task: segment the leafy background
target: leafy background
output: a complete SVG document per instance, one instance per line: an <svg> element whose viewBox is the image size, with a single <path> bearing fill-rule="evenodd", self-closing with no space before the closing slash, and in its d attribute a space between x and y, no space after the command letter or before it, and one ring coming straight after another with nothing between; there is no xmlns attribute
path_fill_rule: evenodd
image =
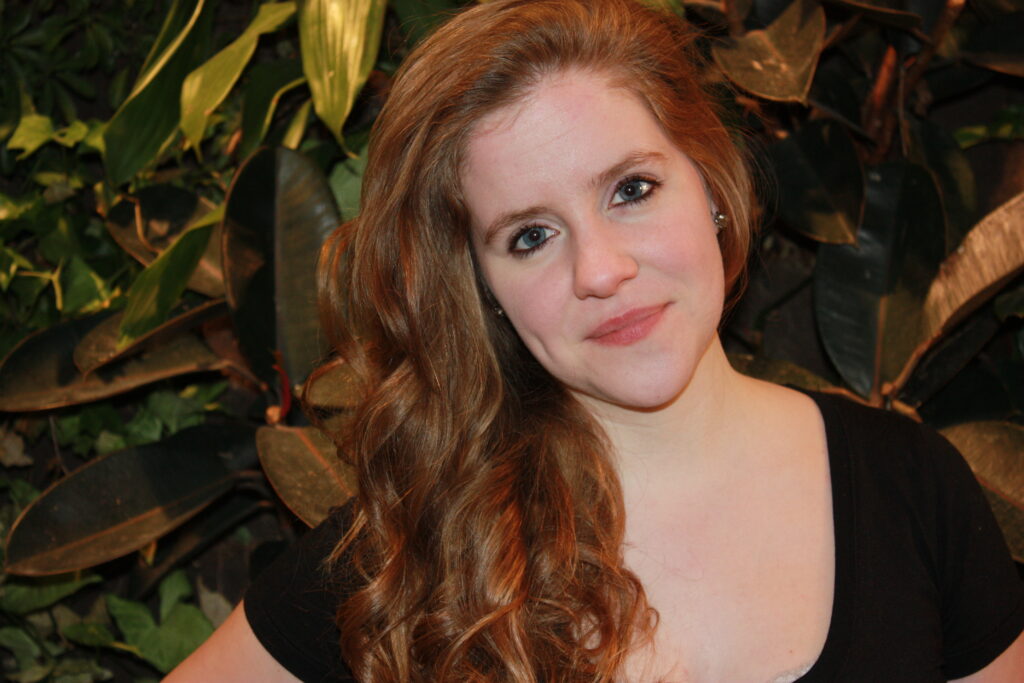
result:
<svg viewBox="0 0 1024 683"><path fill-rule="evenodd" d="M196 647L239 599L247 582L289 539L353 491L350 473L297 407L304 378L325 352L315 322L311 265L320 242L339 221L356 215L368 132L402 57L448 12L467 2L448 0L310 0L265 3L236 0L26 0L0 3L0 480L0 526L7 538L0 587L0 650L4 675L18 681L155 680ZM1015 556L1024 560L1024 238L1024 46L1024 0L648 0L703 27L708 80L762 167L762 223L747 293L723 326L723 338L738 368L763 378L836 392L931 423L961 448L985 487ZM327 420L344 420L353 400L342 368L314 385L304 400Z"/></svg>

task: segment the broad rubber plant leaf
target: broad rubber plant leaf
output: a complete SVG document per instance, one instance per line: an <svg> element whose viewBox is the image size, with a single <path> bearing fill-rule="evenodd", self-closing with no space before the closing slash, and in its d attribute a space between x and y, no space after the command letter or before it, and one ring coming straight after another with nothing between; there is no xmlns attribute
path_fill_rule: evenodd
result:
<svg viewBox="0 0 1024 683"><path fill-rule="evenodd" d="M310 526L314 526L325 518L332 507L342 504L356 492L354 470L339 459L333 442L316 429L309 427L287 427L279 425L275 427L259 427L256 438L257 447L264 472L282 501L301 519Z"/></svg>
<svg viewBox="0 0 1024 683"><path fill-rule="evenodd" d="M214 227L209 221L201 221L185 231L149 265L137 277L127 292L127 300L119 330L118 349L124 349L141 336L153 330L165 321L172 308L178 303L179 299L208 246Z"/></svg>
<svg viewBox="0 0 1024 683"><path fill-rule="evenodd" d="M1007 15L999 16L989 23L981 26L972 31L961 47L961 53L965 59L975 64L998 72L1015 76L1024 76L1024 46L1020 38L1024 33L1024 10Z"/></svg>
<svg viewBox="0 0 1024 683"><path fill-rule="evenodd" d="M920 331L921 311L927 288L943 256L943 221L940 198L931 175L923 168L913 164L894 162L871 168L866 174L865 209L855 245L824 244L819 248L814 277L814 303L819 333L827 353L844 380L861 396L878 398L884 382L894 378L912 352Z"/></svg>
<svg viewBox="0 0 1024 683"><path fill-rule="evenodd" d="M120 330L124 315L122 311L106 319L87 333L74 350L73 357L76 367L84 376L109 364L118 362L147 349L156 347L183 332L196 328L205 321L226 315L228 310L224 299L219 299L192 306L182 305L176 308L168 321L140 336L126 346L120 347L118 343L121 337Z"/></svg>
<svg viewBox="0 0 1024 683"><path fill-rule="evenodd" d="M903 10L906 4L905 0L822 0L829 4L845 7L859 13L875 22L907 30L920 27L922 22L921 17L915 13Z"/></svg>
<svg viewBox="0 0 1024 683"><path fill-rule="evenodd" d="M232 42L186 77L181 90L181 128L188 143L198 150L209 116L221 103L235 84L254 53L260 35L274 31L295 14L295 2L261 3L256 16L246 29Z"/></svg>
<svg viewBox="0 0 1024 683"><path fill-rule="evenodd" d="M825 35L825 15L820 5L812 0L795 0L766 29L751 31L726 43L715 44L712 49L715 61L729 79L738 86L758 96L771 100L805 102L812 80Z"/></svg>
<svg viewBox="0 0 1024 683"><path fill-rule="evenodd" d="M103 134L105 164L109 180L116 186L124 183L153 161L174 135L180 122L180 91L185 78L197 63L209 25L209 12L204 12L204 0L176 0L168 13L160 34L130 94L108 122Z"/></svg>
<svg viewBox="0 0 1024 683"><path fill-rule="evenodd" d="M1005 203L980 221L966 236L959 247L943 261L936 277L930 283L922 306L920 328L915 340L915 346L898 377L897 386L904 383L922 356L941 338L968 315L974 311L1024 269L1024 192Z"/></svg>
<svg viewBox="0 0 1024 683"><path fill-rule="evenodd" d="M276 384L275 351L281 354L285 370L292 385L301 383L326 350L319 329L316 301L315 267L320 246L339 223L338 211L326 179L318 167L302 153L282 148L259 150L239 171L227 197L223 236L224 269L228 302L242 351L256 375L268 383Z"/></svg>
<svg viewBox="0 0 1024 683"><path fill-rule="evenodd" d="M242 424L204 424L184 429L162 441L120 451L95 459L54 484L21 513L12 528L6 545L6 566L9 573L33 575L54 574L94 566L137 550L174 529L231 488L235 477L227 462L239 453L253 447L253 427Z"/></svg>
<svg viewBox="0 0 1024 683"><path fill-rule="evenodd" d="M791 135L772 144L769 153L775 168L779 194L778 209L785 222L792 228L817 241L838 244L854 244L863 202L863 178L860 160L845 128L837 123L825 121L813 121Z"/></svg>
<svg viewBox="0 0 1024 683"><path fill-rule="evenodd" d="M302 84L305 80L299 60L293 59L254 65L248 75L244 91L244 102L242 112L242 138L239 148L239 157L244 159L253 153L265 136L280 98L286 92Z"/></svg>
<svg viewBox="0 0 1024 683"><path fill-rule="evenodd" d="M144 266L148 266L186 230L197 225L212 224L214 228L205 250L187 282L188 289L213 298L223 297L225 292L221 264L221 249L220 222L223 209L187 190L170 185L154 185L138 191L135 195L127 197L113 206L106 217L106 227L118 245Z"/></svg>
<svg viewBox="0 0 1024 683"><path fill-rule="evenodd" d="M909 126L910 148L909 160L927 167L933 174L941 191L946 216L945 249L947 254L957 247L977 219L976 185L973 171L960 146L949 132L936 124L926 120L911 119Z"/></svg>
<svg viewBox="0 0 1024 683"><path fill-rule="evenodd" d="M1012 553L1017 561L1024 561L1024 427L1013 423L998 421L984 421L955 425L941 430L943 435L960 450L983 486Z"/></svg>
<svg viewBox="0 0 1024 683"><path fill-rule="evenodd" d="M192 335L181 335L166 343L86 376L80 374L73 361L74 349L89 332L112 314L105 312L91 317L60 323L27 337L11 351L0 365L0 411L13 412L45 410L94 401L123 393L146 384L187 373L218 370L227 367L228 363L214 354L206 345Z"/></svg>
<svg viewBox="0 0 1024 683"><path fill-rule="evenodd" d="M365 82L376 59L380 41L386 4L385 0L304 0L299 9L299 33L303 67L311 92L316 113L339 142L343 145L342 128L357 94Z"/></svg>

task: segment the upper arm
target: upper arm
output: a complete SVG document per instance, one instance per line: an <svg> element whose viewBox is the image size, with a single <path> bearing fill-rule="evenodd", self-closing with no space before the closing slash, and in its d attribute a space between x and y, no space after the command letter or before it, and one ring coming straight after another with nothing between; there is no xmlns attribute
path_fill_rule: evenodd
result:
<svg viewBox="0 0 1024 683"><path fill-rule="evenodd" d="M984 668L977 672L963 678L957 679L953 683L1016 683L1024 680L1024 633L1021 633L1016 639L1004 652Z"/></svg>
<svg viewBox="0 0 1024 683"><path fill-rule="evenodd" d="M204 682L208 681L272 683L294 683L299 681L271 656L256 637L246 618L242 604L239 604L227 619L206 642L169 674L164 680L170 683Z"/></svg>

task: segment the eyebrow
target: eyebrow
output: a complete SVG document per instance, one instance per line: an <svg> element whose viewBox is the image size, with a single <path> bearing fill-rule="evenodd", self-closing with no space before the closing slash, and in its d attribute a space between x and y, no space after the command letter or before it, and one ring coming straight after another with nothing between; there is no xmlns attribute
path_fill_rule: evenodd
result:
<svg viewBox="0 0 1024 683"><path fill-rule="evenodd" d="M589 184L592 189L607 185L633 167L649 162L667 162L667 156L657 151L637 151L629 154L616 164L594 177ZM510 226L530 219L542 214L552 212L548 207L541 205L535 205L523 210L504 213L495 218L487 228L484 234L484 245L490 245L498 234Z"/></svg>

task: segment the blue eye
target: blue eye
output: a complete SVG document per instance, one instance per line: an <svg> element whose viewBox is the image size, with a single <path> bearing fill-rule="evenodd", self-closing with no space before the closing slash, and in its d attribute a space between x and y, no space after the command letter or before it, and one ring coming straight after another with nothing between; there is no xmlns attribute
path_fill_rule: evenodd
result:
<svg viewBox="0 0 1024 683"><path fill-rule="evenodd" d="M538 225L531 225L524 228L512 236L510 250L515 254L521 256L528 254L540 248L557 232L553 229Z"/></svg>
<svg viewBox="0 0 1024 683"><path fill-rule="evenodd" d="M616 187L614 196L611 204L614 206L629 203L635 203L647 199L660 183L653 180L641 177L631 177L624 180Z"/></svg>

